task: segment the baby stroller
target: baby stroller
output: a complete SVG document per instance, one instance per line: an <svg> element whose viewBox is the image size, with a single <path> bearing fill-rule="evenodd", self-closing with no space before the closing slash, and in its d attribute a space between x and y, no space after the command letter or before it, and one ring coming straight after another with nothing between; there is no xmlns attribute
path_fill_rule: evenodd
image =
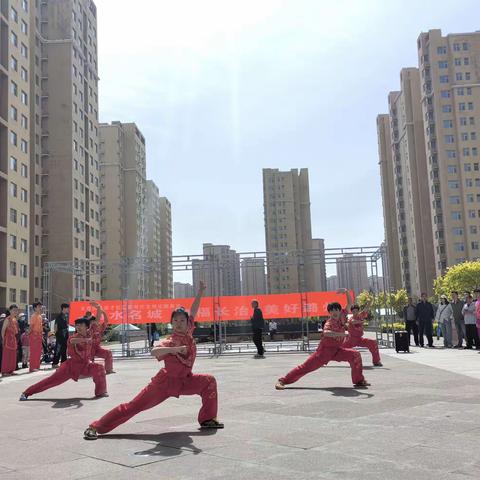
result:
<svg viewBox="0 0 480 480"><path fill-rule="evenodd" d="M56 340L54 335L49 335L45 336L44 334L43 341L43 363L52 363L54 357Z"/></svg>

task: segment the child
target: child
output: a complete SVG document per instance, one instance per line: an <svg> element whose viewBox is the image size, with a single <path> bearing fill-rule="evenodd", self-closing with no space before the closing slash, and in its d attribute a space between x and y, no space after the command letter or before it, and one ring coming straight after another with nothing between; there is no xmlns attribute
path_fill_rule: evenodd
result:
<svg viewBox="0 0 480 480"><path fill-rule="evenodd" d="M356 350L345 348L343 344L344 339L347 335L345 333L346 313L349 309L351 305L351 300L349 292L345 289L341 289L336 293L345 293L347 298L347 310L343 310L340 304L336 302L328 304L327 310L330 315L325 324L323 331L323 335L316 351L301 365L296 367L288 373L285 377L281 377L276 384L276 389L281 390L285 389L285 385L293 383L297 381L305 375L327 364L333 360L340 362L345 361L349 362L351 369L352 382L356 388L364 388L370 385L365 379L362 372L362 363L361 354Z"/></svg>
<svg viewBox="0 0 480 480"><path fill-rule="evenodd" d="M26 401L28 397L64 383L70 379L77 381L82 376L92 377L95 384L95 397L107 397L105 369L102 365L96 364L91 361L91 356L90 349L92 341L88 333L89 321L83 317L75 321L76 334L69 337L67 351L69 357L52 375L33 385L23 392L19 401Z"/></svg>
<svg viewBox="0 0 480 480"><path fill-rule="evenodd" d="M205 286L201 281L198 293L192 306L190 315L182 308L173 311L171 317L173 332L172 336L152 349L152 355L156 357L158 361L164 360L165 365L142 391L130 402L117 406L100 419L91 423L84 433L84 438L88 440L94 440L98 438L98 434L104 434L109 432L142 411L152 408L172 396L177 398L181 395L192 395L196 394L202 396L202 405L198 417L201 428L223 428L223 424L216 419L217 411L217 390L215 377L208 375L191 374L196 355L196 345L192 335L194 328L194 318L198 310Z"/></svg>
<svg viewBox="0 0 480 480"><path fill-rule="evenodd" d="M93 362L95 357L104 358L106 374L116 373L113 370L113 358L112 353L110 350L102 348L101 345L102 338L108 324L108 318L106 313L97 302L90 302L91 306L97 309L96 316L92 316L91 312L87 312L85 316L90 320L90 334L92 338L91 356ZM100 324L100 317L103 316L103 320Z"/></svg>
<svg viewBox="0 0 480 480"><path fill-rule="evenodd" d="M30 328L27 327L26 331L21 335L22 355L22 368L27 368L29 363L30 357L30 344L29 340L30 334Z"/></svg>
<svg viewBox="0 0 480 480"><path fill-rule="evenodd" d="M363 324L364 320L368 317L368 310L360 311L359 305L353 305L351 308L352 317L347 322L349 336L344 341L343 347L350 349L357 346L368 348L372 356L373 365L377 367L383 366L381 362L377 341L372 339L363 338L364 333Z"/></svg>

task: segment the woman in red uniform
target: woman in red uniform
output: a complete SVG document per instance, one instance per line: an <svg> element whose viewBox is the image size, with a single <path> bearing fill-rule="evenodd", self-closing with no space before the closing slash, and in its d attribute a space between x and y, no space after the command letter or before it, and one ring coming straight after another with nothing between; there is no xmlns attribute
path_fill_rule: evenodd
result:
<svg viewBox="0 0 480 480"><path fill-rule="evenodd" d="M40 369L40 365L42 353L43 320L41 314L43 306L41 302L36 302L32 305L34 312L30 319L30 332L29 336L30 352L30 372L32 372Z"/></svg>
<svg viewBox="0 0 480 480"><path fill-rule="evenodd" d="M113 370L113 359L112 352L109 350L101 347L101 343L103 335L108 325L108 317L106 313L97 302L90 302L91 306L97 309L96 316L92 316L89 311L89 316L85 315L90 321L90 334L92 338L92 349L91 347L92 362L97 357L104 359L106 374L116 373ZM102 323L100 323L100 317L102 317Z"/></svg>
<svg viewBox="0 0 480 480"><path fill-rule="evenodd" d="M173 311L171 321L173 329L173 333L171 337L152 349L152 355L156 357L158 361L164 360L165 365L151 381L134 399L127 403L119 405L98 420L91 423L84 433L84 438L88 440L96 440L99 434L105 434L127 421L135 415L159 404L168 398L173 396L177 398L181 395L200 395L202 399L202 406L198 415L198 420L202 428L223 428L223 424L217 421L217 387L215 378L210 375L193 374L192 369L196 355L196 345L193 338L194 318L198 310L201 298L206 286L201 282L199 290L191 309L190 315L182 308Z"/></svg>
<svg viewBox="0 0 480 480"><path fill-rule="evenodd" d="M91 343L91 338L88 334L88 328L89 324L88 320L84 318L80 318L75 321L76 334L69 337L67 347L68 359L51 375L30 387L21 394L20 401L25 401L31 396L64 383L70 379L77 381L81 376L92 377L95 385L95 397L107 397L106 379L104 366L91 362L91 355L90 351Z"/></svg>
<svg viewBox="0 0 480 480"><path fill-rule="evenodd" d="M2 376L7 376L14 375L17 367L17 354L18 342L17 344L18 328L17 318L19 311L17 305L14 304L9 307L9 314L4 321L1 333L3 350L2 351L2 359L1 370Z"/></svg>
<svg viewBox="0 0 480 480"><path fill-rule="evenodd" d="M347 305L346 310L343 310L340 304L336 302L329 304L327 308L330 315L324 326L322 337L316 351L302 364L294 368L285 376L280 378L275 387L278 390L284 390L286 385L296 382L305 375L316 370L332 361L340 362L344 361L350 363L352 381L355 387L360 388L364 388L370 385L365 379L363 375L363 368L361 354L355 350L346 348L342 345L346 336L345 329L346 315L351 305L351 299L348 290L342 289L336 293L345 293L347 297Z"/></svg>
<svg viewBox="0 0 480 480"><path fill-rule="evenodd" d="M383 366L381 362L377 340L362 337L364 334L363 322L368 316L367 310L361 311L358 305L353 305L351 308L352 317L348 319L347 326L349 335L345 340L343 345L345 348L362 347L368 348L372 356L373 365L379 367Z"/></svg>

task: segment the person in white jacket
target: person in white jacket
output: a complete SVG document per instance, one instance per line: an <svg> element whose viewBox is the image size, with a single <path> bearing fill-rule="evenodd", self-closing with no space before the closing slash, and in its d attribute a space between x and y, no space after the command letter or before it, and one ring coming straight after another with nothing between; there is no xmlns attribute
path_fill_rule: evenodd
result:
<svg viewBox="0 0 480 480"><path fill-rule="evenodd" d="M442 295L436 313L435 319L441 327L442 334L444 341L444 346L447 348L453 348L452 337L452 327L453 311L451 306L446 296Z"/></svg>

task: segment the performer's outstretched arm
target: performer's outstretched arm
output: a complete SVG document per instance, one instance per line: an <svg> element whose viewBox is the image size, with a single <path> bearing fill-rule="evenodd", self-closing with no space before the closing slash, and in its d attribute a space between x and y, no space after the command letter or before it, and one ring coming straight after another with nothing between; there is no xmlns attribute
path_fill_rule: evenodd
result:
<svg viewBox="0 0 480 480"><path fill-rule="evenodd" d="M190 315L193 318L195 318L198 312L201 300L202 297L206 288L205 282L201 281L200 280L199 289L196 296L191 308Z"/></svg>

